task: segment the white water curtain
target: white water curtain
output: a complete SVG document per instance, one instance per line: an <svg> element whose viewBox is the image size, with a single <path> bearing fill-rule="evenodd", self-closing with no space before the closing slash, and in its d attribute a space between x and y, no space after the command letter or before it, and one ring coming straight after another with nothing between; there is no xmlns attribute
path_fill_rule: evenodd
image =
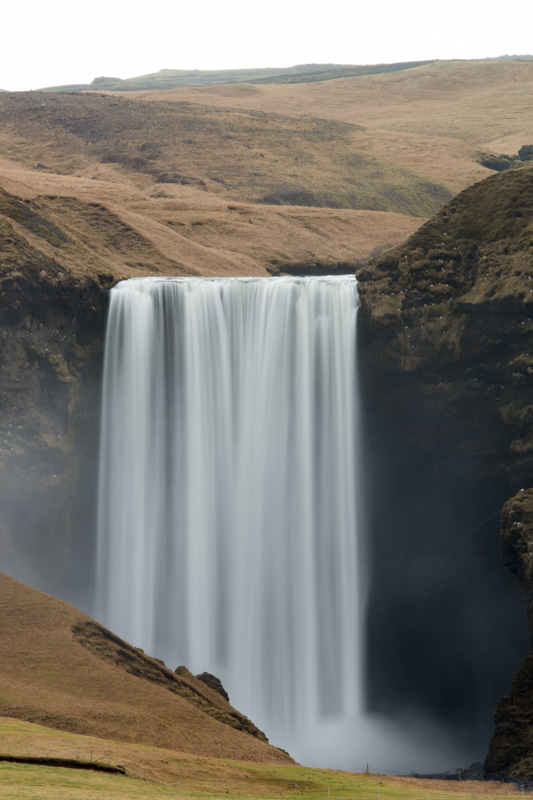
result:
<svg viewBox="0 0 533 800"><path fill-rule="evenodd" d="M267 732L272 741L311 763L315 758L302 743L320 735L320 725L354 718L361 710L362 596L358 527L356 324L358 297L355 279L350 277L258 279L131 279L112 289L106 345L101 444L97 584L98 617L113 631L174 667L184 663L194 672L209 671L221 677L233 704Z"/></svg>

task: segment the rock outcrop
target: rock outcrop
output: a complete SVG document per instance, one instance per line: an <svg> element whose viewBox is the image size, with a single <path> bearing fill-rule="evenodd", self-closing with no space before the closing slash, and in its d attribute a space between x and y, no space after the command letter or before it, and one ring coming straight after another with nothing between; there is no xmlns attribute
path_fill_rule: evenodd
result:
<svg viewBox="0 0 533 800"><path fill-rule="evenodd" d="M496 727L484 766L488 772L529 779L533 778L533 656L529 656L522 664L512 684L510 695L503 696L495 712ZM524 592L530 627L533 632L533 489L520 491L504 505L501 520L502 554L507 566L519 579Z"/></svg>
<svg viewBox="0 0 533 800"><path fill-rule="evenodd" d="M502 554L506 565L511 572L517 575L525 595L526 605L530 628L533 637L533 489L526 490L522 489L504 505L501 518L501 538Z"/></svg>
<svg viewBox="0 0 533 800"><path fill-rule="evenodd" d="M146 747L158 747L217 758L288 764L293 763L287 754L269 744L264 734L215 690L186 671L175 673L68 604L22 584L0 572L0 640L2 644L2 693L0 697L0 715L36 723L51 728L122 742L142 743Z"/></svg>

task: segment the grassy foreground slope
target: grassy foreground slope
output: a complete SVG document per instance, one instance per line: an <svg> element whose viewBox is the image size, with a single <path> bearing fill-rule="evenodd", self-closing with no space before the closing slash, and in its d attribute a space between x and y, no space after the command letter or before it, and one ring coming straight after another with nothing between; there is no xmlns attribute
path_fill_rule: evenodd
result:
<svg viewBox="0 0 533 800"><path fill-rule="evenodd" d="M113 740L169 748L196 755L278 763L291 763L286 754L268 744L263 734L248 720L232 708L218 692L182 668L176 673L116 637L97 623L67 604L24 585L0 573L0 715L38 723L52 728Z"/></svg>
<svg viewBox="0 0 533 800"><path fill-rule="evenodd" d="M491 784L464 784L306 768L295 765L285 753L267 744L252 724L232 709L217 692L181 668L176 675L124 642L69 605L30 588L0 573L0 798L87 799L102 796L119 799L208 796L254 797L361 798L371 798L443 800L454 797L507 797L518 796L514 787ZM25 763L33 759L68 760L82 769ZM119 767L125 776L88 771L86 767L96 763Z"/></svg>
<svg viewBox="0 0 533 800"><path fill-rule="evenodd" d="M138 744L128 744L57 731L37 725L0 717L0 754L28 759L28 753L43 758L90 760L123 767L125 776L33 764L0 762L0 798L33 800L37 796L46 800L89 800L103 796L117 800L133 800L137 798L172 798L208 797L260 798L289 797L322 800L327 797L342 800L377 800L448 800L465 798L502 798L523 796L515 786L496 782L475 782L441 781L306 768L298 765L257 763L201 757Z"/></svg>

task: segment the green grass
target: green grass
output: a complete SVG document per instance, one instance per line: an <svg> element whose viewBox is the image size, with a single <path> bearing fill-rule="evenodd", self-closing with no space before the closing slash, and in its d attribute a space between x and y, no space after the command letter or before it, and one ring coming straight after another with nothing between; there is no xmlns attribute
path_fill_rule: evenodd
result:
<svg viewBox="0 0 533 800"><path fill-rule="evenodd" d="M237 764L232 765L247 775L247 785L235 792L232 786L221 785L218 789L201 792L188 790L186 783L177 782L172 786L149 782L141 776L127 778L53 767L40 767L32 765L0 764L0 797L12 800L42 798L46 800L90 800L103 797L115 800L135 800L139 798L185 798L202 797L242 799L248 797L271 799L282 797L305 798L309 800L322 800L329 798L360 800L423 800L447 800L490 796L495 799L521 795L512 786L488 785L476 783L450 784L450 791L443 790L441 781L437 791L428 789L426 780L417 788L411 780L402 784L400 779L369 775L360 775L299 767L270 767L261 765Z"/></svg>
<svg viewBox="0 0 533 800"><path fill-rule="evenodd" d="M519 795L514 786L488 782L444 782L302 767L298 765L281 765L241 762L225 759L201 758L169 750L86 737L8 718L0 718L0 750L5 753L37 756L54 754L58 756L101 759L104 763L123 764L127 770L127 777L52 766L0 762L0 798L57 800L89 800L98 797L132 800L136 798L211 798L273 800L280 797L308 800L439 800L515 797Z"/></svg>
<svg viewBox="0 0 533 800"><path fill-rule="evenodd" d="M35 800L36 797L54 800L90 800L97 797L113 798L117 800L135 800L136 798L179 797L177 788L166 787L139 779L102 775L95 773L87 773L80 770L17 764L0 764L0 798Z"/></svg>
<svg viewBox="0 0 533 800"><path fill-rule="evenodd" d="M5 753L37 756L60 756L125 765L127 777L90 772L62 767L0 762L0 799L39 798L55 800L101 797L129 800L147 797L210 798L273 800L280 797L310 800L448 800L479 797L501 798L519 796L514 786L488 782L444 782L302 767L298 765L276 765L198 757L139 744L127 744L78 735L8 718L0 718L0 750Z"/></svg>

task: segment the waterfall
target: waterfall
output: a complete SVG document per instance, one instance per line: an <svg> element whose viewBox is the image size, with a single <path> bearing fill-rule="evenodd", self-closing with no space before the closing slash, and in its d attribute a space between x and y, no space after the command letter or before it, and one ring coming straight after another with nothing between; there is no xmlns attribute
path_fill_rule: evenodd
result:
<svg viewBox="0 0 533 800"><path fill-rule="evenodd" d="M358 527L356 325L358 298L355 277L310 278L132 279L118 284L111 293L105 356L98 514L97 615L110 629L173 667L183 663L194 672L210 671L222 679L233 704L266 731L271 741L307 763L323 763L324 731L355 721L362 712L362 575Z"/></svg>

